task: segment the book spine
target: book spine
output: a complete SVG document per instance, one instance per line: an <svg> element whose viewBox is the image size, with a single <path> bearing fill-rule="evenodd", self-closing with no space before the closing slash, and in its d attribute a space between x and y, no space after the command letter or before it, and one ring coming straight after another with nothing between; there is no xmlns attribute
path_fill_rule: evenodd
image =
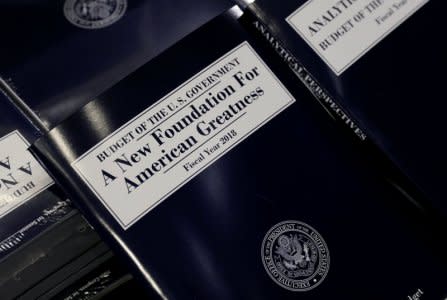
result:
<svg viewBox="0 0 447 300"><path fill-rule="evenodd" d="M0 78L0 111L4 112L4 117L0 122L0 153L1 159L7 158L8 162L0 171L0 182L5 186L5 178L11 178L10 186L0 192L0 225L2 229L0 236L0 261L7 258L11 254L26 244L31 243L38 239L40 235L47 231L54 225L60 224L77 212L69 200L60 195L60 189L54 186L49 176L39 164L30 155L26 155L27 149L35 136L42 134L42 128L38 127L31 117L18 106L15 97L17 97L12 86ZM31 167L24 177L19 174L13 173L11 165L20 165L27 162L33 165L31 173ZM7 204L12 202L17 204Z"/></svg>
<svg viewBox="0 0 447 300"><path fill-rule="evenodd" d="M367 134L362 130L358 124L346 111L340 104L336 102L322 86L318 82L295 56L286 48L265 23L261 21L261 19L254 15L252 11L246 10L250 24L261 37L270 44L270 45L293 72L312 94L333 119L343 124L344 127L350 130L362 141L368 140Z"/></svg>
<svg viewBox="0 0 447 300"><path fill-rule="evenodd" d="M40 212L36 212L35 218L31 220L24 226L6 238L0 241L0 260L12 253L24 245L24 244L32 242L54 225L59 224L78 212L71 205L71 200L61 200L52 207L49 207Z"/></svg>

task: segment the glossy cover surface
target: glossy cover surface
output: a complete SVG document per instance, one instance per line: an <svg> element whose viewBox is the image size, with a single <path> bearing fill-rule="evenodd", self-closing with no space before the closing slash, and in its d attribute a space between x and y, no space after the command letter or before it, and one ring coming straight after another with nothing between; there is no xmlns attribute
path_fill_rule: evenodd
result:
<svg viewBox="0 0 447 300"><path fill-rule="evenodd" d="M138 278L147 285L153 284L167 299L403 299L421 290L428 299L441 299L446 296L444 260L438 257L438 249L432 242L436 239L429 234L422 216L365 161L347 137L339 133L310 95L263 41L256 38L245 19L228 13L209 23L98 97L34 144L33 150L49 168L57 180L78 203L83 212L102 235L129 262ZM295 97L296 101L205 169L125 230L71 165L99 142L219 58L242 44L249 44ZM296 220L314 227L325 241L330 255L328 276L314 289L299 292L286 289L272 279L263 265L261 250L266 233L276 224L289 220ZM136 205L126 198L119 198L125 206ZM274 102L284 100L272 97L261 101Z"/></svg>
<svg viewBox="0 0 447 300"><path fill-rule="evenodd" d="M250 7L294 55L358 124L365 132L419 188L431 201L431 205L445 217L447 213L445 178L447 145L442 139L446 129L444 112L447 107L443 90L444 77L441 70L446 67L445 54L446 50L445 43L438 42L443 33L442 21L446 7L446 2L433 0L426 3L391 31L341 74L337 75L293 28L286 20L293 12L311 2L302 0L287 0L278 5L277 1L265 0L258 0ZM391 2L377 1L386 5L423 3L427 1L399 1ZM341 15L336 21L341 24L341 19L349 17ZM332 3L336 0L327 2L329 10ZM376 16L384 18L386 14Z"/></svg>
<svg viewBox="0 0 447 300"><path fill-rule="evenodd" d="M0 295L1 300L18 299L50 299L43 294L50 290L60 291L79 277L113 255L110 250L75 208L58 186L54 184L48 174L42 172L36 159L33 159L27 148L40 134L36 128L16 110L4 94L0 92L0 166Z"/></svg>
<svg viewBox="0 0 447 300"><path fill-rule="evenodd" d="M2 38L2 46L0 50L0 77L15 90L18 95L37 116L46 128L50 128L57 124L87 102L149 60L190 32L231 6L232 0L201 0L189 1L177 0L173 1L133 0L82 1L62 0L1 0L0 5L0 34ZM73 20L84 21L84 28L74 25L65 15L71 16ZM110 20L115 22L107 26L99 25L98 20L106 22ZM109 10L116 12L117 16L109 15Z"/></svg>
<svg viewBox="0 0 447 300"><path fill-rule="evenodd" d="M2 117L0 121L0 139L7 144L7 136L20 135L25 141L20 142L17 148L10 151L0 150L1 155L0 162L0 190L2 213L0 220L0 260L23 244L28 242L51 226L57 223L75 212L70 203L55 185L46 180L46 187L37 183L43 180L36 176L38 165L37 160L20 160L23 153L28 151L26 147L36 139L38 134L36 130L9 102L0 91L0 110ZM17 207L13 202L21 202ZM38 193L39 188L46 188ZM49 179L49 175L43 175Z"/></svg>

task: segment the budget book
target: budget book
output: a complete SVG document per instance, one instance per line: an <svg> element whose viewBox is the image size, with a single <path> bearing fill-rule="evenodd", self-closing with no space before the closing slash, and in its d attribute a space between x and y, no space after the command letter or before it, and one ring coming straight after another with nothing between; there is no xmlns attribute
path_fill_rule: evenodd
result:
<svg viewBox="0 0 447 300"><path fill-rule="evenodd" d="M445 276L445 253L426 217L367 160L350 137L330 120L308 90L264 39L255 33L248 17L237 6L208 23L95 98L35 142L31 149L97 230L116 252L127 261L135 275L146 288L153 288L165 299L365 299L404 299L418 295L431 299L446 298Z"/></svg>
<svg viewBox="0 0 447 300"><path fill-rule="evenodd" d="M276 1L258 0L248 5L247 11L255 16L252 25L261 36L276 49L277 53L290 65L301 80L313 90L316 97L330 113L362 140L368 140L407 177L427 201L423 206L430 207L445 220L447 216L447 193L444 185L447 162L445 154L447 150L443 137L447 128L443 121L445 108L444 77L442 70L447 66L444 56L446 49L445 43L439 41L444 31L441 21L447 8L445 1L415 0L411 1L403 0L390 1L376 0L333 0L329 1L307 0L284 0L279 6Z"/></svg>

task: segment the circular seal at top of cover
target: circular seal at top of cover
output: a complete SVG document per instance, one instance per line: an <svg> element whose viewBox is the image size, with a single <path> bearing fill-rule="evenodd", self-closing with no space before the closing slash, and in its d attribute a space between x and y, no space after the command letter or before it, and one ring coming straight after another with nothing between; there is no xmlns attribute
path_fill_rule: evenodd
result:
<svg viewBox="0 0 447 300"><path fill-rule="evenodd" d="M127 7L127 0L66 0L64 6L64 15L69 22L78 27L86 29L97 29L109 26L116 22L125 14Z"/></svg>
<svg viewBox="0 0 447 300"><path fill-rule="evenodd" d="M308 291L317 287L325 278L328 272L330 261L329 252L326 244L322 237L317 231L307 224L297 221L284 221L273 226L267 233L262 244L262 260L265 268L268 274L275 283L286 289L293 291Z"/></svg>

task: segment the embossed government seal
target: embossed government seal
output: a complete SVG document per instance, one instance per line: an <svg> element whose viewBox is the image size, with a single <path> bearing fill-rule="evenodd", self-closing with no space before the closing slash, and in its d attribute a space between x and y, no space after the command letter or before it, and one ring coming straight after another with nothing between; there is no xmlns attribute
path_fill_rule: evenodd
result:
<svg viewBox="0 0 447 300"><path fill-rule="evenodd" d="M127 8L127 0L66 0L64 6L64 14L69 22L78 27L86 29L97 29L106 27L116 22L124 15Z"/></svg>
<svg viewBox="0 0 447 300"><path fill-rule="evenodd" d="M279 285L284 288L293 291L308 291L318 286L324 279L328 273L330 262L329 252L326 243L318 232L310 226L304 223L297 221L284 221L273 226L267 233L262 244L262 260L265 268L270 277Z"/></svg>

